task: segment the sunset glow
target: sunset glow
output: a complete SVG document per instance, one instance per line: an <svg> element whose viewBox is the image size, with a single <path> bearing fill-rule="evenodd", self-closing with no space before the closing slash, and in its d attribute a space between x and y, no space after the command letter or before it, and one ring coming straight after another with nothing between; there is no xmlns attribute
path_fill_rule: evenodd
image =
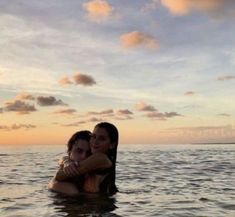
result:
<svg viewBox="0 0 235 217"><path fill-rule="evenodd" d="M10 2L0 1L0 145L53 144L65 144L74 132L83 129L92 130L95 124L101 121L113 122L120 130L120 144L169 144L208 142L212 143L235 142L235 103L233 99L235 95L235 1L205 0L174 0L108 1L104 0L78 1L32 1L23 0Z"/></svg>

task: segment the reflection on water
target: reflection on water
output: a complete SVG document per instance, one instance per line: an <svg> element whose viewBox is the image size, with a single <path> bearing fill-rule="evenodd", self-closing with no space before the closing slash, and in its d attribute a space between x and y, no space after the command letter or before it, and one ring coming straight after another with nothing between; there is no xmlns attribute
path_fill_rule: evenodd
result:
<svg viewBox="0 0 235 217"><path fill-rule="evenodd" d="M54 193L55 194L51 197L53 201L54 206L56 207L56 211L58 215L61 214L64 216L74 217L77 216L106 216L104 215L111 216L119 216L113 213L111 215L111 212L115 210L116 206L115 205L115 198L111 197L94 195L81 195L77 197L67 197Z"/></svg>
<svg viewBox="0 0 235 217"><path fill-rule="evenodd" d="M109 197L85 194L75 198L66 197L47 190L47 184L57 170L57 162L60 157L64 155L65 146L37 146L16 148L10 147L0 147L0 216L9 217L30 217L34 216L47 217L58 217L66 216L70 217L81 216L151 216L174 217L235 217L235 145L192 145L170 145L166 146L146 145L131 145L129 146L120 146L119 149L117 167L117 183L119 191L115 196Z"/></svg>

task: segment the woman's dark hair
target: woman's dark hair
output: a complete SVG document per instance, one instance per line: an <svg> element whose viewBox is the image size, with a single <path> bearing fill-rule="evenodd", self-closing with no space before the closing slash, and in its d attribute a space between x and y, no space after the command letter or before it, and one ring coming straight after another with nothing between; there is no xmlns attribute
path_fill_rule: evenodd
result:
<svg viewBox="0 0 235 217"><path fill-rule="evenodd" d="M115 184L116 174L116 167L117 149L118 145L119 135L117 128L112 124L107 122L101 122L96 125L95 128L102 128L106 130L108 134L110 141L110 143L114 144L114 148L110 149L107 154L112 163L112 165L110 173L101 184L101 186L100 187L102 192L113 194L117 192L118 190Z"/></svg>
<svg viewBox="0 0 235 217"><path fill-rule="evenodd" d="M86 130L82 131L79 131L72 135L72 136L69 140L67 144L67 153L69 154L71 151L73 146L79 139L84 140L88 142L90 141L91 136L91 132Z"/></svg>

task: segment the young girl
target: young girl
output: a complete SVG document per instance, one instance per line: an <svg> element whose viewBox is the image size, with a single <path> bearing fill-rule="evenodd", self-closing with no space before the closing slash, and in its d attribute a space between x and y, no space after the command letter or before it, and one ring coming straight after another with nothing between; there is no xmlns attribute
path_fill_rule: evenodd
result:
<svg viewBox="0 0 235 217"><path fill-rule="evenodd" d="M89 143L91 136L91 132L89 131L78 131L71 137L67 144L67 150L68 156L63 157L60 161L60 167L59 171L64 168L65 165L66 167L65 161L69 161L71 165L76 165L80 162L86 159L91 153L91 151ZM73 176L75 177L69 177L65 180L62 182L60 182L55 178L52 179L48 186L50 190L70 195L75 195L82 191L83 191L84 180L84 176L78 176L80 177ZM70 166L70 173L74 172L73 171Z"/></svg>

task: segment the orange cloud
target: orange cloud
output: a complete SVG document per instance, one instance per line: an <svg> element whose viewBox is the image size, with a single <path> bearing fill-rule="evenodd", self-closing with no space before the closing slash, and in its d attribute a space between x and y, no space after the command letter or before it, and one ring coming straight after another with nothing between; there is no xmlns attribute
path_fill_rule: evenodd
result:
<svg viewBox="0 0 235 217"><path fill-rule="evenodd" d="M120 37L121 43L124 48L133 48L142 46L143 47L151 49L155 49L159 47L158 43L155 38L150 35L141 32L135 31L131 32L126 34L124 34Z"/></svg>
<svg viewBox="0 0 235 217"><path fill-rule="evenodd" d="M192 10L209 11L217 9L219 5L220 4L218 0L176 0L161 0L162 5L166 7L170 12L176 15L185 15L189 13Z"/></svg>
<svg viewBox="0 0 235 217"><path fill-rule="evenodd" d="M235 1L233 0L183 0L161 0L161 4L169 10L172 14L181 16L189 14L192 11L200 11L211 14L212 15L233 15L234 17L234 11Z"/></svg>
<svg viewBox="0 0 235 217"><path fill-rule="evenodd" d="M107 1L103 0L93 0L89 2L83 4L83 8L85 9L88 14L88 16L92 21L96 22L100 22L104 20L112 14L113 8L109 5Z"/></svg>
<svg viewBox="0 0 235 217"><path fill-rule="evenodd" d="M72 83L68 77L66 76L64 77L59 80L59 84L62 85L67 85L72 84Z"/></svg>
<svg viewBox="0 0 235 217"><path fill-rule="evenodd" d="M79 73L75 75L73 76L75 77L73 77L76 84L79 85L87 86L91 86L95 84L96 84L96 82L92 76L91 78L91 76Z"/></svg>

